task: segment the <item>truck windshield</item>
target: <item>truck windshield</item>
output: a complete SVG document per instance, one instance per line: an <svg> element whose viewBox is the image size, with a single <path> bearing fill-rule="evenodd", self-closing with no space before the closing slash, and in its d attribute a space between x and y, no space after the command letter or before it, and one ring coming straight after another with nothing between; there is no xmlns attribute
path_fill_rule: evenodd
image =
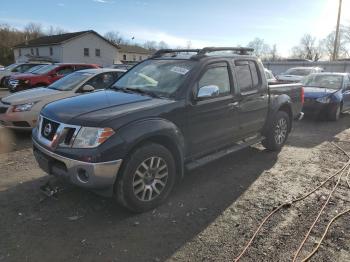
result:
<svg viewBox="0 0 350 262"><path fill-rule="evenodd" d="M112 87L116 89L123 89L127 91L136 91L146 93L151 93L156 95L169 97L176 91L183 82L191 69L193 68L196 62L187 60L148 60L139 64L123 75Z"/></svg>
<svg viewBox="0 0 350 262"><path fill-rule="evenodd" d="M303 81L304 86L315 87L332 89L340 89L342 86L343 76L339 75L326 75L322 74L322 75L313 74L309 76Z"/></svg>
<svg viewBox="0 0 350 262"><path fill-rule="evenodd" d="M306 76L310 74L311 73L311 69L290 69L286 71L285 74L288 75Z"/></svg>
<svg viewBox="0 0 350 262"><path fill-rule="evenodd" d="M76 72L71 74L70 74L60 79L49 86L47 87L50 89L52 89L62 91L70 91L74 89L76 87L80 85L86 80L95 74L83 72Z"/></svg>

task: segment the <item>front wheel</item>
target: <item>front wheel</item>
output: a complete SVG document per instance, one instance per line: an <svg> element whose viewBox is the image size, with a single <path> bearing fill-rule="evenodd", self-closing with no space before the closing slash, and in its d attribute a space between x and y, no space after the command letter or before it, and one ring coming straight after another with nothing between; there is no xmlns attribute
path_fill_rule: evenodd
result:
<svg viewBox="0 0 350 262"><path fill-rule="evenodd" d="M341 111L341 104L338 104L331 108L331 109L329 113L329 119L332 121L338 121L340 117Z"/></svg>
<svg viewBox="0 0 350 262"><path fill-rule="evenodd" d="M136 212L144 212L153 209L163 203L170 193L173 188L175 183L176 171L174 158L167 148L158 144L150 143L142 146L133 151L123 167L120 176L117 180L115 190L117 201L130 210Z"/></svg>
<svg viewBox="0 0 350 262"><path fill-rule="evenodd" d="M290 128L290 120L289 116L286 112L282 111L279 111L275 116L272 125L268 131L267 134L266 138L262 141L263 146L267 149L271 151L278 151L282 148L286 141L288 137Z"/></svg>

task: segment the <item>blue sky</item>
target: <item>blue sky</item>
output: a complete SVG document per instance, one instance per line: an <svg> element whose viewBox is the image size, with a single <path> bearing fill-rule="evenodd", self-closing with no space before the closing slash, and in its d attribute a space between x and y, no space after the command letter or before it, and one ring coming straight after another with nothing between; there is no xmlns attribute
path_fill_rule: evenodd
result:
<svg viewBox="0 0 350 262"><path fill-rule="evenodd" d="M0 12L0 23L7 23L19 28L29 22L39 23L46 28L51 25L60 27L69 31L75 31L92 29L102 34L111 30L118 31L126 38L131 39L134 35L136 42L142 43L147 40L164 41L173 47L184 45L190 40L193 47L212 46L223 46L244 45L256 37L262 38L269 44L276 44L281 55L288 55L291 48L298 43L303 34L310 33L319 38L323 38L335 27L337 10L338 0L245 0L178 0L174 1L166 0L52 0L31 0L29 1L2 1ZM350 0L343 0L342 24L350 25Z"/></svg>

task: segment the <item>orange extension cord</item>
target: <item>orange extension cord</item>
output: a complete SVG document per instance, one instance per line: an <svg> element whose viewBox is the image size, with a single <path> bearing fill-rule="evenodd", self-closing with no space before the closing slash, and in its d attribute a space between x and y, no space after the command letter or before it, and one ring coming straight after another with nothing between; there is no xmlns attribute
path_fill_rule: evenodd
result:
<svg viewBox="0 0 350 262"><path fill-rule="evenodd" d="M343 165L344 166L330 176L314 189L309 192L303 196L288 202L284 203L280 205L266 216L260 224L249 241L245 246L241 253L234 259L235 262L239 261L246 252L248 248L249 248L264 224L268 221L270 217L284 207L289 207L295 203L303 200L315 192L319 189L330 180L339 174L340 174L336 184L333 188L327 199L326 203L322 207L318 215L305 237L294 256L293 262L296 262L297 257L309 236L312 230L316 224L324 209L328 203L332 195L338 186L345 170L350 167L350 155L343 149L334 143L331 144L336 147L342 151L348 158L348 162ZM312 257L316 253L325 237L332 223L340 217L345 214L350 212L350 209L348 209L334 217L331 220L327 226L325 231L323 235L316 248L305 258L301 261L306 261ZM350 190L350 185L349 180L350 168L347 174L346 181Z"/></svg>

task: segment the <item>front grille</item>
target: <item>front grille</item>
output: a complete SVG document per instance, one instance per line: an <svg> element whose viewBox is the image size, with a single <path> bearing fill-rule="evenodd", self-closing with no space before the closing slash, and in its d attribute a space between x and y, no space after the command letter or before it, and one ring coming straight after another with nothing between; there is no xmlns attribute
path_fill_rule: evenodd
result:
<svg viewBox="0 0 350 262"><path fill-rule="evenodd" d="M76 136L81 127L73 125L69 125L62 123L57 122L46 118L40 115L39 124L39 141L48 146L54 148L58 146L66 147L70 147L73 143Z"/></svg>
<svg viewBox="0 0 350 262"><path fill-rule="evenodd" d="M24 121L15 121L17 122L13 122L13 125L17 127L30 127L30 124L28 122Z"/></svg>
<svg viewBox="0 0 350 262"><path fill-rule="evenodd" d="M8 109L8 107L0 107L0 114L6 113L6 112Z"/></svg>
<svg viewBox="0 0 350 262"><path fill-rule="evenodd" d="M45 138L50 141L52 141L57 131L60 124L56 122L49 120L45 118L43 118L42 123L41 135Z"/></svg>

